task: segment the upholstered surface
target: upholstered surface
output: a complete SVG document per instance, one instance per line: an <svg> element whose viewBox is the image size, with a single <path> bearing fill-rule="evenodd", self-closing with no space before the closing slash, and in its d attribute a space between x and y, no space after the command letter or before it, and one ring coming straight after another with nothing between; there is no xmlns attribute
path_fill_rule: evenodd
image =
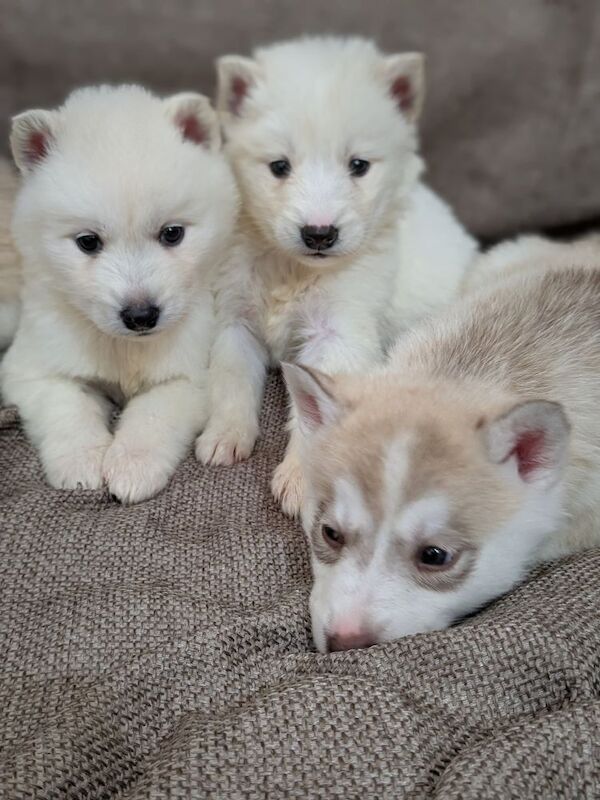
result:
<svg viewBox="0 0 600 800"><path fill-rule="evenodd" d="M423 49L428 59L428 95L423 123L423 138L431 182L455 206L462 219L477 235L496 236L528 228L576 223L600 216L600 68L600 4L591 0L552 2L548 0L505 0L485 3L478 0L321 0L235 0L228 2L181 0L60 0L2 0L0 7L0 142L5 142L9 115L26 108L57 105L74 86L98 82L139 81L163 92L193 88L212 93L214 77L212 62L217 55L230 52L249 53L255 45L305 32L337 32L374 36L387 51Z"/></svg>
<svg viewBox="0 0 600 800"><path fill-rule="evenodd" d="M301 531L279 513L268 495L269 476L283 450L283 390L277 379L270 380L263 418L264 436L252 460L235 468L205 469L189 457L161 496L133 508L120 507L102 492L56 492L45 485L36 456L23 437L14 409L0 411L0 797L9 799L150 798L366 798L593 798L600 784L600 550L541 569L530 581L474 618L446 632L416 636L370 650L322 656L313 652L307 610L310 579L306 545Z"/></svg>

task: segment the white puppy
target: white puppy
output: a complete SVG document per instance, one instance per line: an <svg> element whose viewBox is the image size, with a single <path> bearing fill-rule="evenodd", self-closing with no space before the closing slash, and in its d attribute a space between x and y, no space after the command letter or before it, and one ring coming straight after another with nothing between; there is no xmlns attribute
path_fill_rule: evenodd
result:
<svg viewBox="0 0 600 800"><path fill-rule="evenodd" d="M226 137L226 152L234 168L242 194L243 214L239 247L224 276L218 298L219 332L211 364L212 417L197 445L197 456L205 463L227 464L250 455L258 432L258 415L266 365L286 358L328 371L343 370L359 371L379 360L389 339L429 311L453 299L476 248L447 206L418 180L423 166L417 152L416 124L423 100L423 60L421 54L382 55L372 43L360 39L307 38L258 50L253 59L227 55L218 61L218 103ZM286 459L274 476L273 491L287 513L297 514L302 494L294 421Z"/></svg>
<svg viewBox="0 0 600 800"><path fill-rule="evenodd" d="M513 587L535 564L600 542L600 325L600 248L554 246L528 239L512 249L513 258L533 250L545 256L526 269L520 256L504 278L403 338L393 350L389 364L369 376L330 377L292 365L284 369L303 435L301 460L308 484L302 519L311 544L314 581L311 604L314 640L321 651L362 647L414 633L443 628ZM493 269L502 253L490 255Z"/></svg>
<svg viewBox="0 0 600 800"><path fill-rule="evenodd" d="M99 488L106 482L111 493L124 502L138 502L161 491L206 419L206 374L214 322L211 276L235 224L237 193L231 171L220 152L218 121L206 97L184 93L162 101L137 86L88 88L74 93L58 111L29 111L14 118L11 141L14 158L24 177L14 215L14 236L23 261L22 313L16 337L2 364L2 390L6 400L17 405L29 436L38 449L48 481L56 488ZM110 427L111 397L124 407L113 434Z"/></svg>
<svg viewBox="0 0 600 800"><path fill-rule="evenodd" d="M0 351L4 350L11 342L17 326L20 305L19 298L21 279L21 272L10 230L10 224L13 213L13 203L17 188L17 175L11 164L7 160L0 158Z"/></svg>

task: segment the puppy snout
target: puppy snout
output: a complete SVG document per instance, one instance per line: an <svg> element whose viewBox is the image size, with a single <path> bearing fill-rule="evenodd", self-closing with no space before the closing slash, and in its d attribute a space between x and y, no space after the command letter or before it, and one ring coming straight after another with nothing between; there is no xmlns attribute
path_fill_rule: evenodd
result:
<svg viewBox="0 0 600 800"><path fill-rule="evenodd" d="M158 321L160 314L160 310L158 306L151 304L142 304L138 305L130 305L122 309L120 316L125 326L130 330L137 332L149 331L155 327Z"/></svg>
<svg viewBox="0 0 600 800"><path fill-rule="evenodd" d="M319 251L328 249L334 245L338 238L339 234L338 228L332 225L326 226L316 226L306 225L301 228L301 236L304 243L311 249Z"/></svg>
<svg viewBox="0 0 600 800"><path fill-rule="evenodd" d="M374 631L365 628L361 628L348 631L341 630L332 632L327 635L327 648L329 652L336 652L354 649L361 649L368 648L377 644L377 638Z"/></svg>

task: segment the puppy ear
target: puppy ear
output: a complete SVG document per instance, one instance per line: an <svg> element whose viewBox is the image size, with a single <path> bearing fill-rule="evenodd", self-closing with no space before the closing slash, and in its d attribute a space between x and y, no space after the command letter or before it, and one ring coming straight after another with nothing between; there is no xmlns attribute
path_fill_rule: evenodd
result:
<svg viewBox="0 0 600 800"><path fill-rule="evenodd" d="M409 121L413 123L417 121L420 115L423 105L425 88L424 83L424 56L420 53L404 53L386 57L383 61L383 74L390 93L398 108Z"/></svg>
<svg viewBox="0 0 600 800"><path fill-rule="evenodd" d="M545 401L521 402L494 420L484 425L484 434L490 458L494 463L503 464L514 458L520 478L525 482L538 484L543 488L550 488L558 480L566 463L570 436L570 424L562 406L557 403Z"/></svg>
<svg viewBox="0 0 600 800"><path fill-rule="evenodd" d="M259 73L258 63L251 59L233 55L219 57L216 62L217 74L217 107L220 112L227 112L236 117L241 116L247 95L256 84Z"/></svg>
<svg viewBox="0 0 600 800"><path fill-rule="evenodd" d="M29 172L45 159L54 143L57 116L55 112L44 110L30 110L17 115L12 118L12 124L10 136L10 144L14 160L21 173L25 174Z"/></svg>
<svg viewBox="0 0 600 800"><path fill-rule="evenodd" d="M289 395L296 411L300 430L303 434L308 435L313 433L323 426L332 424L340 418L342 412L341 405L334 395L335 383L333 378L321 372L307 367L284 363L282 369Z"/></svg>
<svg viewBox="0 0 600 800"><path fill-rule="evenodd" d="M180 131L184 140L200 145L209 150L219 150L221 143L220 128L216 112L213 108L210 101L206 96L195 93L179 93L164 100L166 113Z"/></svg>

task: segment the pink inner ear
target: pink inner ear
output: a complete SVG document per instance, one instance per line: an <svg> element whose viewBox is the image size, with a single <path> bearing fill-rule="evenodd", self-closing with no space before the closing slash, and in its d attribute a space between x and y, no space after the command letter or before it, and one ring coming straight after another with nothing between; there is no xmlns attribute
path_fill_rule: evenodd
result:
<svg viewBox="0 0 600 800"><path fill-rule="evenodd" d="M507 458L514 456L517 458L519 474L524 481L535 471L546 466L547 462L545 450L546 439L544 431L537 430L525 432L519 436L513 449L509 454Z"/></svg>
<svg viewBox="0 0 600 800"><path fill-rule="evenodd" d="M197 144L205 144L208 137L206 129L202 125L199 119L193 114L183 114L177 117L177 124L181 131L184 139Z"/></svg>
<svg viewBox="0 0 600 800"><path fill-rule="evenodd" d="M34 131L28 136L27 143L25 150L27 161L32 164L39 162L47 155L48 149L48 137L43 131Z"/></svg>
<svg viewBox="0 0 600 800"><path fill-rule="evenodd" d="M411 110L414 104L414 96L410 79L405 76L398 76L393 82L391 88L391 93L400 108L403 112L407 112Z"/></svg>
<svg viewBox="0 0 600 800"><path fill-rule="evenodd" d="M239 76L233 78L231 85L231 92L229 100L229 109L231 113L238 114L240 110L243 101L247 93L249 86L248 82Z"/></svg>
<svg viewBox="0 0 600 800"><path fill-rule="evenodd" d="M313 395L303 392L302 392L298 399L298 403L302 416L308 421L310 425L316 427L322 425L323 420L317 400Z"/></svg>

